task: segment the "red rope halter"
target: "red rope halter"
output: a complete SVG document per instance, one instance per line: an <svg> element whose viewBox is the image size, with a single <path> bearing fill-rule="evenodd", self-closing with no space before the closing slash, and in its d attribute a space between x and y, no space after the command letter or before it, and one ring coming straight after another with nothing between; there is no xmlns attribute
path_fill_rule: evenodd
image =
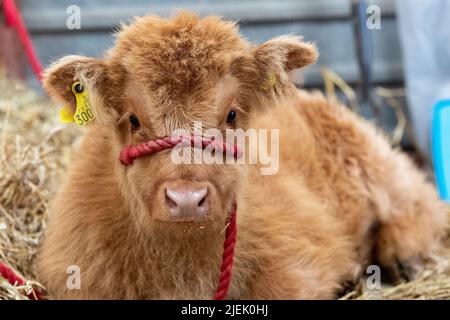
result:
<svg viewBox="0 0 450 320"><path fill-rule="evenodd" d="M216 152L220 152L223 154L239 158L242 154L241 150L235 145L222 140L214 140L198 136L182 136L178 137L168 137L147 141L134 146L128 146L123 149L119 158L122 164L126 166L133 164L134 160L141 157L172 148L178 145L185 147L198 147L204 149L209 146ZM229 222L226 228L226 233L225 237L223 254L218 287L214 296L214 300L221 300L225 298L228 292L231 282L234 251L236 243L237 226L236 219L237 206L234 202Z"/></svg>
<svg viewBox="0 0 450 320"><path fill-rule="evenodd" d="M238 159L242 154L236 145L229 143L223 140L214 140L199 136L181 136L179 137L165 137L144 142L134 146L128 146L123 149L119 158L122 164L127 166L133 164L134 159L172 148L179 145L186 147L199 147L204 149L211 146L213 150L220 152L228 156L232 156Z"/></svg>
<svg viewBox="0 0 450 320"><path fill-rule="evenodd" d="M237 208L236 204L234 204L229 224L226 230L225 240L223 245L224 249L222 257L221 271L219 279L219 284L217 288L215 293L214 300L223 300L226 296L228 292L231 282L233 261L234 255L234 251L236 242L237 228L236 216Z"/></svg>

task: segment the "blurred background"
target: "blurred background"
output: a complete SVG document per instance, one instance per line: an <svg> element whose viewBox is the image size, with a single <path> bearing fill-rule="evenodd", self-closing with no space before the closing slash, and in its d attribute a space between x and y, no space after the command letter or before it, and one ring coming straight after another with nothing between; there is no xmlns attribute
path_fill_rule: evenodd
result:
<svg viewBox="0 0 450 320"><path fill-rule="evenodd" d="M201 15L218 14L238 22L243 35L252 42L260 43L279 35L291 33L301 35L307 40L316 42L320 52L319 63L302 72L305 87L321 89L329 95L335 95L348 106L382 127L389 134L392 144L409 151L420 165L429 165L431 152L430 133L432 109L437 101L450 97L449 73L450 67L450 24L447 18L450 13L450 0L444 0L277 0L127 0L21 0L16 1L32 39L39 60L44 68L52 61L64 55L77 54L92 56L101 56L102 52L114 43L113 31L122 23L126 23L134 16L150 13L168 16L180 8L194 11ZM4 17L0 14L0 63L10 76L24 79L33 87L40 91L40 84L31 71L16 33L4 23Z"/></svg>

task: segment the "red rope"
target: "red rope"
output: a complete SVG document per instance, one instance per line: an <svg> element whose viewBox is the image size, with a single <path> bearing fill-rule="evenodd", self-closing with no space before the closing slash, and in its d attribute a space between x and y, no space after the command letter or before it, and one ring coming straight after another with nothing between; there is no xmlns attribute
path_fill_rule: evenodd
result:
<svg viewBox="0 0 450 320"><path fill-rule="evenodd" d="M0 263L0 275L5 279L12 285L15 286L22 286L26 285L26 281L19 276L9 267L5 264L1 262ZM34 300L40 300L44 299L42 293L38 291L33 289L33 292L27 294L28 298Z"/></svg>
<svg viewBox="0 0 450 320"><path fill-rule="evenodd" d="M239 158L242 154L241 150L235 145L222 140L214 140L198 136L183 136L179 137L168 137L147 141L134 146L126 146L122 151L119 158L122 164L126 166L131 165L135 159L168 149L172 148L180 144L185 147L199 147L203 149L209 147L215 151L222 152L223 154ZM236 203L234 203L229 223L226 228L225 238L223 247L224 247L218 287L214 296L214 300L221 300L225 298L228 292L231 282L234 251L236 243L237 227L236 219L237 209Z"/></svg>
<svg viewBox="0 0 450 320"><path fill-rule="evenodd" d="M7 25L15 28L18 34L18 36L21 42L28 60L34 73L40 82L42 82L42 76L43 70L36 53L28 31L21 15L14 1L15 0L3 0L3 10L6 22Z"/></svg>
<svg viewBox="0 0 450 320"><path fill-rule="evenodd" d="M233 261L234 255L234 251L236 243L237 228L236 217L237 207L234 203L232 213L230 219L229 225L227 226L224 244L224 249L222 259L222 263L220 272L219 283L215 293L214 300L223 300L226 296L228 292L231 282Z"/></svg>
<svg viewBox="0 0 450 320"><path fill-rule="evenodd" d="M237 158L241 157L241 151L234 145L222 140L214 140L198 136L182 136L178 137L165 137L144 142L137 145L125 147L122 151L119 158L122 164L127 166L133 164L135 159L141 157L172 148L180 144L185 147L189 146L194 147L199 147L203 148L210 147L216 151L218 151L230 156Z"/></svg>

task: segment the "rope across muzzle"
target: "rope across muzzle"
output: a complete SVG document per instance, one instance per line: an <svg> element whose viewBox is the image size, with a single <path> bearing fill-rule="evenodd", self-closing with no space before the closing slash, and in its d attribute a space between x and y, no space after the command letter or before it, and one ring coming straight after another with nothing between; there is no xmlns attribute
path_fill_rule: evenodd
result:
<svg viewBox="0 0 450 320"><path fill-rule="evenodd" d="M231 156L238 158L242 156L241 150L234 144L232 144L224 140L214 139L193 135L191 136L165 137L144 142L134 145L126 146L122 151L119 158L122 164L126 166L133 164L135 159L178 146L187 147L196 147L204 149L211 146L214 151L223 153L224 155Z"/></svg>

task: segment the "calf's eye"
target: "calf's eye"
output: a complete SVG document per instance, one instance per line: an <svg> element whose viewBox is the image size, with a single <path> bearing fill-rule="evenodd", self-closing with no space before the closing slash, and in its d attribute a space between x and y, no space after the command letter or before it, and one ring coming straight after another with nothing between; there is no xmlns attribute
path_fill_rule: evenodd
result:
<svg viewBox="0 0 450 320"><path fill-rule="evenodd" d="M140 127L140 123L138 118L133 114L134 115L130 115L129 119L132 129L138 129Z"/></svg>
<svg viewBox="0 0 450 320"><path fill-rule="evenodd" d="M236 118L237 115L235 111L230 111L228 114L226 123L227 122L229 124L233 124L235 122Z"/></svg>

